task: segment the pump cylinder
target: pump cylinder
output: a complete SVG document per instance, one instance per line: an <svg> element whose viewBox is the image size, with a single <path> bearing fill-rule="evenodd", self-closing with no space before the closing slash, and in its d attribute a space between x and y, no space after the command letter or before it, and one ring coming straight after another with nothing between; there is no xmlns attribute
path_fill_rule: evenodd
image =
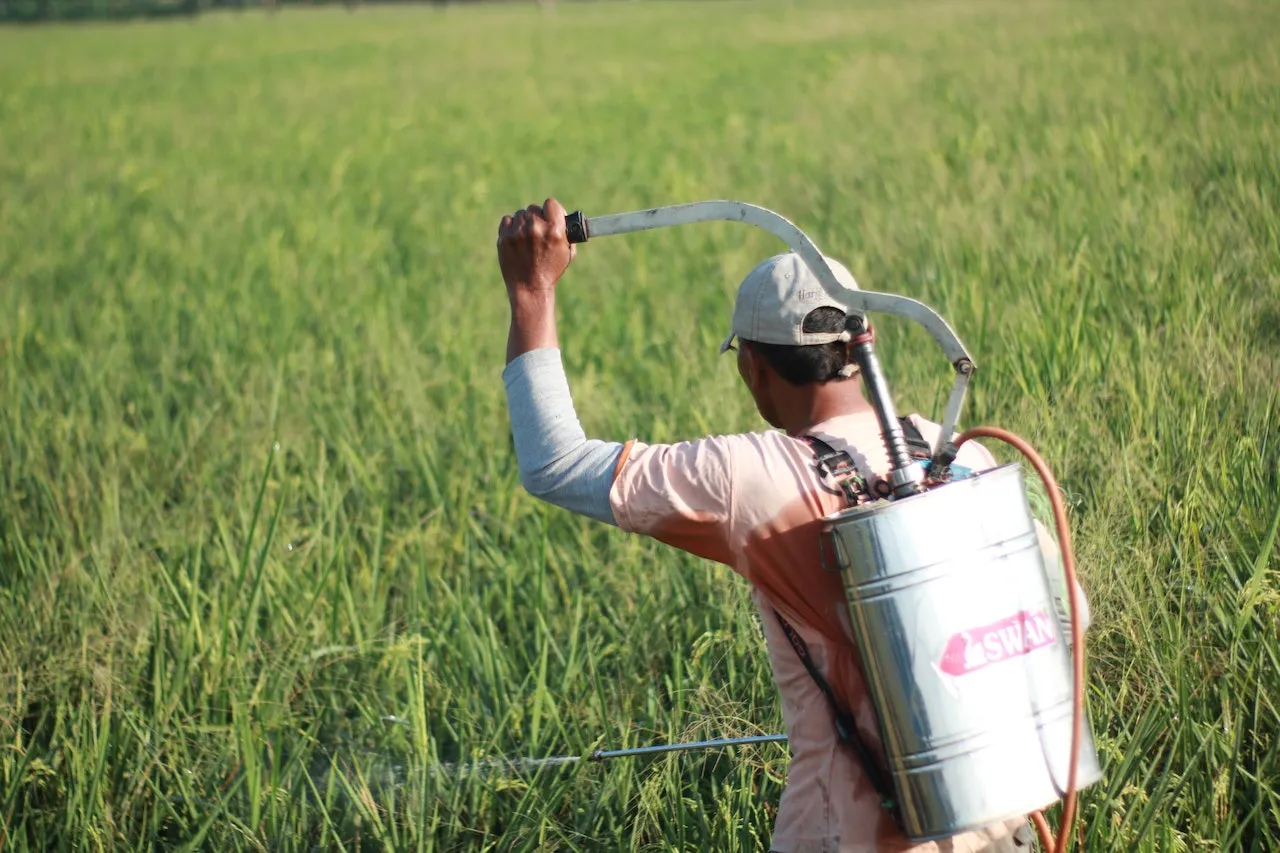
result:
<svg viewBox="0 0 1280 853"><path fill-rule="evenodd" d="M1006 465L905 498L856 506L826 518L822 529L842 575L851 622L877 718L904 831L915 841L942 838L1019 816L1047 806L1066 795L1072 733L1072 668L1068 640L1061 635L1019 465ZM1086 719L1078 757L1077 789L1095 783L1102 776Z"/></svg>

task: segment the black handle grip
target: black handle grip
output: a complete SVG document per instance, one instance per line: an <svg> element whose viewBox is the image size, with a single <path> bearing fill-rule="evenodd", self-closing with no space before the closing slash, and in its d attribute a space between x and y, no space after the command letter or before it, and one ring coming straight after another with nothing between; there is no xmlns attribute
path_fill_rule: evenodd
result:
<svg viewBox="0 0 1280 853"><path fill-rule="evenodd" d="M589 221L582 211L576 211L566 216L566 229L568 242L572 244L588 242L590 235Z"/></svg>

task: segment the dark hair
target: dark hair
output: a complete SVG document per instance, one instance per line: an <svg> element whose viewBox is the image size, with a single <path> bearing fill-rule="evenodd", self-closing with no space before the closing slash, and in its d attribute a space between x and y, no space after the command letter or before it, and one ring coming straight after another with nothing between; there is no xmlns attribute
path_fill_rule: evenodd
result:
<svg viewBox="0 0 1280 853"><path fill-rule="evenodd" d="M750 346L788 383L798 386L846 379L840 372L851 360L848 344L842 341L813 345L781 345L750 341ZM804 333L838 333L845 329L845 313L836 307L819 307L807 314L801 326Z"/></svg>

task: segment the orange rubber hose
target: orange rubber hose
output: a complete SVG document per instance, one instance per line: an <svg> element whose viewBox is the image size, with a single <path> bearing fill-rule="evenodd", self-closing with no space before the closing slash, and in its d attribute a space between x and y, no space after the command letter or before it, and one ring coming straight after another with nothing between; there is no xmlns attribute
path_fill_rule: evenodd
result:
<svg viewBox="0 0 1280 853"><path fill-rule="evenodd" d="M1031 814L1032 821L1036 828L1041 840L1042 845L1045 851L1052 851L1056 844L1052 832L1046 819L1041 811L1036 811Z"/></svg>
<svg viewBox="0 0 1280 853"><path fill-rule="evenodd" d="M1030 815L1047 850L1057 853L1067 853L1071 843L1072 825L1076 818L1078 759L1083 730L1084 686L1084 650L1085 640L1080 623L1080 606L1075 562L1067 516L1056 481L1044 460L1028 442L1011 432L997 427L975 427L962 433L954 443L957 448L973 438L988 437L1008 443L1023 454L1035 469L1048 491L1058 535L1071 605L1070 620L1072 636L1073 694L1071 754L1066 795L1056 843L1042 812L1037 811Z"/></svg>

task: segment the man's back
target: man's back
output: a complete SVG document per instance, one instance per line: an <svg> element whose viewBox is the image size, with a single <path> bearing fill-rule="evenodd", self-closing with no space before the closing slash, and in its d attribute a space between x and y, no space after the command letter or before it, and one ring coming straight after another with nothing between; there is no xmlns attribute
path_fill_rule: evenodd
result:
<svg viewBox="0 0 1280 853"><path fill-rule="evenodd" d="M793 757L774 832L773 849L780 851L887 851L936 849L934 844L911 847L879 804L879 796L849 751L839 744L829 704L788 641L775 612L783 615L805 642L818 669L831 684L840 703L853 712L864 740L879 750L874 712L858 667L839 574L823 568L819 546L821 519L847 505L841 493L817 476L814 453L803 440L771 431L708 438L674 445L632 445L622 458L609 498L621 528L649 535L683 550L727 564L753 584L752 596L761 613L773 673L779 688ZM818 423L809 433L840 450L848 450L869 483L886 474L890 466L874 413L864 411ZM992 467L996 463L979 444L965 445L958 463L977 470ZM961 851L983 849L993 838L986 832L957 837L938 849ZM912 421L928 440L937 436L938 426L913 416Z"/></svg>

